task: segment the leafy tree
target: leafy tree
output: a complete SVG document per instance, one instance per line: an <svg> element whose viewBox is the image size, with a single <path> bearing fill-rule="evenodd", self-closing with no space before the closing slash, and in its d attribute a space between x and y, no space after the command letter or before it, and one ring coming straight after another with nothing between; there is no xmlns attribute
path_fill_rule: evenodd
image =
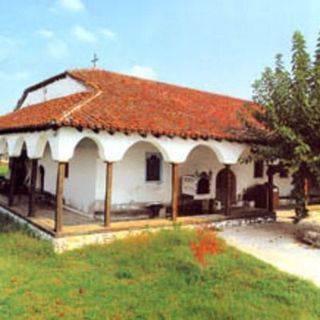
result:
<svg viewBox="0 0 320 320"><path fill-rule="evenodd" d="M252 116L250 120L242 118L247 128L247 133L251 134L260 143L255 143L252 148L254 158L266 159L270 164L279 161L283 165L290 168L293 174L293 195L296 201L295 209L296 213L296 222L307 216L306 201L304 191L304 181L311 173L320 178L320 36L319 36L313 63L307 51L304 36L299 32L295 32L292 41L292 48L291 71L286 70L281 54L277 54L274 68L266 68L259 79L253 83L253 99L256 104L248 107Z"/></svg>

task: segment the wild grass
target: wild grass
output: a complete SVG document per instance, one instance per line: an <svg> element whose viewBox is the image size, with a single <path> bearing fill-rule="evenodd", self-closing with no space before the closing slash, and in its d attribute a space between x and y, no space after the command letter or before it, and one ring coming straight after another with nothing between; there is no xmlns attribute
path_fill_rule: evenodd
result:
<svg viewBox="0 0 320 320"><path fill-rule="evenodd" d="M280 272L269 265L220 243L222 250L215 250L215 254L206 254L205 264L199 263L191 244L201 243L196 232L178 229L132 237L103 246L92 246L57 256L52 250L50 243L37 239L26 233L24 229L1 217L0 222L0 319L100 319L273 319L320 319L320 290L310 283Z"/></svg>

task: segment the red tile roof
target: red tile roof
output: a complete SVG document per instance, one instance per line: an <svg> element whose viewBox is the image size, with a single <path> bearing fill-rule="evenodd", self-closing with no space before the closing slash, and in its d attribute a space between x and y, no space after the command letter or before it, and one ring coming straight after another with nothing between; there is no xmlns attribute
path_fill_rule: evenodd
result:
<svg viewBox="0 0 320 320"><path fill-rule="evenodd" d="M17 131L38 130L46 128L68 126L98 130L116 131L128 133L133 133L187 137L194 138L239 140L239 134L243 132L243 127L237 113L242 110L244 105L252 102L235 98L167 84L118 74L95 69L66 71L66 74L81 81L91 88L88 92L75 94L20 109L16 111L0 117L0 133Z"/></svg>

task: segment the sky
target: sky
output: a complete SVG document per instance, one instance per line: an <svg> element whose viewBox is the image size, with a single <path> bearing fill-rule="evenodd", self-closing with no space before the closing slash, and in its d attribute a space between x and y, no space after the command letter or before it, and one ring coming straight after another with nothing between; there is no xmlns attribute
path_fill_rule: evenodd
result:
<svg viewBox="0 0 320 320"><path fill-rule="evenodd" d="M99 59L97 66L108 70L248 99L252 96L251 86L266 66L272 66L277 53L283 53L286 61L290 62L291 39L294 31L298 30L303 33L307 42L309 52L313 53L320 28L320 0L143 0L12 0L0 2L0 115L11 111L25 88L68 69L87 68L92 67L92 57L95 52Z"/></svg>

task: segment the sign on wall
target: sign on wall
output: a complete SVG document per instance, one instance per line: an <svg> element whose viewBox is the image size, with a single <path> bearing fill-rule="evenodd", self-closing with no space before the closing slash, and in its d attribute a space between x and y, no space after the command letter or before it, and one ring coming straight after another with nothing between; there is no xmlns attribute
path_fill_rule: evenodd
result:
<svg viewBox="0 0 320 320"><path fill-rule="evenodd" d="M197 183L198 179L194 176L188 175L186 175L181 177L181 186L182 194L192 196L194 197L196 195Z"/></svg>

